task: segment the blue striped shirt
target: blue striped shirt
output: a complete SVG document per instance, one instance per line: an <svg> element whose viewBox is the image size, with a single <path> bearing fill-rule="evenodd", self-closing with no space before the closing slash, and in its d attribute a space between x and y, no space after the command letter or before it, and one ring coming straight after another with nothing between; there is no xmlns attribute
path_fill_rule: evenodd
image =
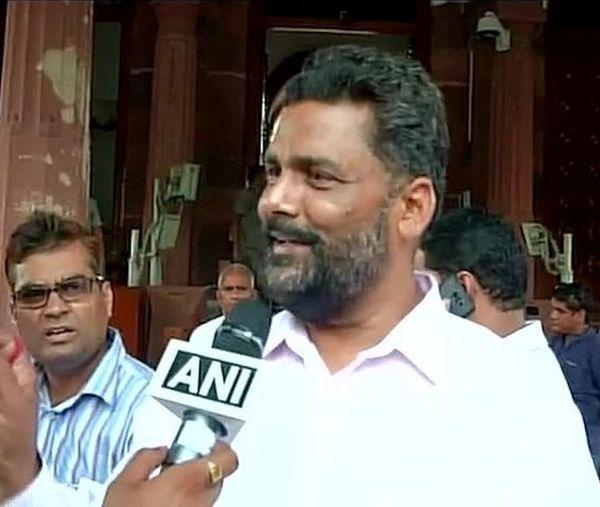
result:
<svg viewBox="0 0 600 507"><path fill-rule="evenodd" d="M39 409L37 445L40 456L57 481L75 488L83 477L102 483L106 481L114 468L129 450L132 439L132 423L135 411L145 397L147 387L153 373L151 369L126 353L119 332L109 328L107 343L108 349L88 381L78 394L54 406L51 404L44 375L40 375L39 388Z"/></svg>

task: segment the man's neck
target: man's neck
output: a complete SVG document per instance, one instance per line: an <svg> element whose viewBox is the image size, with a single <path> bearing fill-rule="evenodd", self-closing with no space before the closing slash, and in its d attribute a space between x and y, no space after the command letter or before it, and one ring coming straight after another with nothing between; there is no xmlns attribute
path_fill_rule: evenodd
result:
<svg viewBox="0 0 600 507"><path fill-rule="evenodd" d="M566 346L577 340L577 339L588 331L589 327L587 323L584 323L579 326L573 329L572 332L563 334L562 337Z"/></svg>
<svg viewBox="0 0 600 507"><path fill-rule="evenodd" d="M584 334L588 331L589 327L589 326L586 322L575 328L575 329L573 333L570 334L577 336L580 336Z"/></svg>
<svg viewBox="0 0 600 507"><path fill-rule="evenodd" d="M396 276L385 276L359 299L348 306L340 316L326 324L307 324L308 329L311 339L317 348L323 360L331 373L337 372L352 362L360 351L367 349L379 342L395 327L397 323L415 307L422 297L422 293L417 284L412 271L407 271L402 277Z"/></svg>
<svg viewBox="0 0 600 507"><path fill-rule="evenodd" d="M78 367L68 368L44 368L44 372L47 383L50 400L52 407L70 398L80 392L94 372L96 368L106 352L107 348L103 346L95 356L84 365Z"/></svg>
<svg viewBox="0 0 600 507"><path fill-rule="evenodd" d="M490 329L500 337L505 338L522 328L525 324L525 315L522 309L506 311L498 311Z"/></svg>
<svg viewBox="0 0 600 507"><path fill-rule="evenodd" d="M523 309L504 311L496 306L487 296L480 296L475 302L475 310L470 319L479 324L487 328L500 337L505 338L522 328L525 324L525 310Z"/></svg>

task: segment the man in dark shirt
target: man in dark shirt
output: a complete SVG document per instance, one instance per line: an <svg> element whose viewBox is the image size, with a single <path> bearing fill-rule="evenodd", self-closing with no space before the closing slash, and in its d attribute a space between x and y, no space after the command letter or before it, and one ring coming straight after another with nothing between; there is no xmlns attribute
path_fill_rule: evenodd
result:
<svg viewBox="0 0 600 507"><path fill-rule="evenodd" d="M600 473L600 334L590 326L589 315L592 304L592 299L588 291L579 283L559 284L555 289L551 302L552 309L549 320L550 344L562 368L572 393L573 397L581 412L585 423L588 441L596 468Z"/></svg>

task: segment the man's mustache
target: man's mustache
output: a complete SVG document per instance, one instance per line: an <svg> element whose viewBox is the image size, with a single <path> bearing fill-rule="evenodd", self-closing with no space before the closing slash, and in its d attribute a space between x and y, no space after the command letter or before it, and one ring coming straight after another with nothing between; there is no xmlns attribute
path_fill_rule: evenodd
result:
<svg viewBox="0 0 600 507"><path fill-rule="evenodd" d="M283 218L276 217L265 220L262 226L263 232L269 237L280 235L291 241L310 245L322 242L321 236L316 232L306 228L300 227Z"/></svg>

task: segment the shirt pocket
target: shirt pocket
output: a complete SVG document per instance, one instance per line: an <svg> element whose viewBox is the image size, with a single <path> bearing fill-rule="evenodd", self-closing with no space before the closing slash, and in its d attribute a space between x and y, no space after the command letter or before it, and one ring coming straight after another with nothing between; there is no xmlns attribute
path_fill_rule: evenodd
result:
<svg viewBox="0 0 600 507"><path fill-rule="evenodd" d="M591 387L590 370L585 361L577 359L563 359L561 362L566 379L573 394L587 392Z"/></svg>

